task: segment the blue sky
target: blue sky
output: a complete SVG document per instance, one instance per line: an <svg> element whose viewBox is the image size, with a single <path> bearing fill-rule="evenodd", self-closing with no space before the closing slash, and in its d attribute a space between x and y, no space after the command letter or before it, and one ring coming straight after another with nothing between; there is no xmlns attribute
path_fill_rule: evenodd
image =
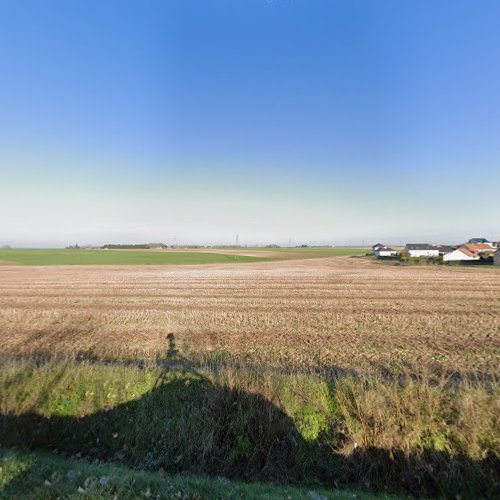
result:
<svg viewBox="0 0 500 500"><path fill-rule="evenodd" d="M412 0L147 0L3 1L0 7L0 244L47 246L84 243L167 241L206 243L231 243L239 232L241 243L292 242L358 243L380 238L390 243L410 240L457 241L476 235L500 240L500 5L499 1Z"/></svg>

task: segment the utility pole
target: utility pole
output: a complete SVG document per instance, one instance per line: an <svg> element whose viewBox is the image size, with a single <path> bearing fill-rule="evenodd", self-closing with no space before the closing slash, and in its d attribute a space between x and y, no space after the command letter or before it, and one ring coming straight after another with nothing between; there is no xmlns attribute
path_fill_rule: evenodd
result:
<svg viewBox="0 0 500 500"><path fill-rule="evenodd" d="M240 246L239 245L239 236L240 235L236 234L236 247Z"/></svg>

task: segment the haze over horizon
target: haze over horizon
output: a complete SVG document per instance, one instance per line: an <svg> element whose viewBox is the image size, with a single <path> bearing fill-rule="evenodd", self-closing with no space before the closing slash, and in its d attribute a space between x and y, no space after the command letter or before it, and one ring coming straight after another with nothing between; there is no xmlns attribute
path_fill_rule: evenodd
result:
<svg viewBox="0 0 500 500"><path fill-rule="evenodd" d="M48 247L72 244L139 243L155 241L201 244L231 244L238 232L240 244L299 243L370 244L377 239L391 245L406 241L461 242L473 236L500 240L500 63L500 3L443 0L359 2L344 0L253 0L239 3L230 0L106 1L19 0L0 4L0 51L0 245Z"/></svg>

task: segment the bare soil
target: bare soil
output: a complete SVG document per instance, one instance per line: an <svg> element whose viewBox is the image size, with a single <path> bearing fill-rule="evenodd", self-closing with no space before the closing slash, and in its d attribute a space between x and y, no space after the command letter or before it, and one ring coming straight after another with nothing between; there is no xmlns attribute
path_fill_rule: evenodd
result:
<svg viewBox="0 0 500 500"><path fill-rule="evenodd" d="M40 267L2 266L0 273L0 326L2 333L2 352L9 355L54 354L83 355L103 359L152 359L166 355L168 334L173 334L180 357L191 360L209 360L304 368L333 367L344 370L363 370L379 367L396 370L404 366L435 367L497 373L500 357L500 274L493 269L382 265L363 258L337 256L329 258L264 262L241 265L155 266L63 266Z"/></svg>

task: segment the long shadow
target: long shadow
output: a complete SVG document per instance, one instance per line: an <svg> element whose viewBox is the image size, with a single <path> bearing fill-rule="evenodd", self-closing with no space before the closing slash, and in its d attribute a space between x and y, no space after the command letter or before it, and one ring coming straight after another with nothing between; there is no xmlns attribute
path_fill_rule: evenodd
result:
<svg viewBox="0 0 500 500"><path fill-rule="evenodd" d="M105 359L93 356L87 353L81 353L75 357L69 357L65 355L41 354L37 355L5 354L0 354L0 364L16 362L28 363L34 366L38 367L60 361L65 362L70 361L77 364L104 366L121 366L142 369L150 367L157 367L163 370L200 371L212 373L218 373L232 370L247 374L312 375L327 381L332 381L344 378L362 378L377 377L384 380L405 383L408 379L421 382L426 380L431 383L437 382L444 378L448 379L448 385L466 382L481 384L494 384L499 382L499 376L492 372L465 370L461 368L455 369L437 366L431 367L426 376L419 375L418 367L410 364L401 362L397 370L392 366L371 362L363 372L352 368L348 369L334 365L324 364L320 367L314 366L292 367L223 360L211 361L204 360L200 361L175 356L166 358L160 357L150 360Z"/></svg>
<svg viewBox="0 0 500 500"><path fill-rule="evenodd" d="M241 478L245 480L256 479L275 481L294 481L293 473L298 467L298 450L302 441L291 419L282 411L260 396L246 393L223 386L217 386L198 373L186 372L159 379L154 388L142 397L110 409L79 418L66 416L53 416L49 418L31 412L18 415L0 415L0 445L7 447L23 446L31 449L54 450L66 455L116 462L147 470L185 471Z"/></svg>
<svg viewBox="0 0 500 500"><path fill-rule="evenodd" d="M24 446L34 449L57 450L68 455L78 455L126 463L131 466L153 470L188 471L219 474L246 479L257 477L269 480L294 480L288 474L296 467L297 451L302 440L290 417L260 395L252 394L226 386L213 384L207 377L194 370L171 370L170 366L183 366L183 360L176 348L174 334L169 334L166 362L151 390L138 399L79 418L71 416L52 416L48 418L32 412L17 415L5 414L0 416L0 445L5 446Z"/></svg>
<svg viewBox="0 0 500 500"><path fill-rule="evenodd" d="M356 450L346 457L334 450L332 443L340 443L343 438L342 425L335 425L311 443L303 438L290 417L274 404L259 395L213 383L199 372L193 370L177 372L164 369L149 392L135 400L79 418L70 416L53 416L49 418L30 412L19 415L5 414L0 416L0 445L8 447L21 446L33 449L54 450L69 456L81 456L126 464L136 468L174 472L183 471L250 480L297 482L334 487L347 485L386 491L402 491L417 496L432 496L472 498L496 496L499 484L499 465L497 457L486 457L481 461L475 462L466 457L428 450L410 454L374 448ZM169 339L167 361L181 360L172 335Z"/></svg>
<svg viewBox="0 0 500 500"><path fill-rule="evenodd" d="M330 364L295 366L255 363L230 359L200 360L182 357L177 347L174 333L168 333L167 338L168 347L165 355L160 355L155 358L146 360L136 359L120 359L99 357L89 352L77 352L71 356L63 353L45 352L38 352L27 354L8 354L0 353L0 363L19 362L28 363L34 366L41 366L60 361L64 362L69 361L87 365L92 364L100 366L121 366L138 368L157 367L164 371L172 370L199 371L217 373L232 370L248 374L310 375L314 375L328 381L336 380L347 377L352 378L363 378L374 376L390 381L399 381L404 382L409 378L419 382L426 379L431 382L446 378L451 384L464 382L486 384L499 383L499 376L493 371L488 372L479 370L469 371L459 367L453 368L437 364L428 367L428 372L426 378L422 376L420 367L410 363L401 361L397 367L378 362L371 362L361 371L357 369L340 367L334 364Z"/></svg>

